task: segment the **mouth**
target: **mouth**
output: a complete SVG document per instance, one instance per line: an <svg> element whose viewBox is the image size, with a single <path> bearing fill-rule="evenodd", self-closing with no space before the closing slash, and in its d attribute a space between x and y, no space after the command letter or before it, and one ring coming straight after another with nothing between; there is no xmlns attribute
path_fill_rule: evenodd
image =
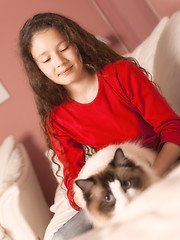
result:
<svg viewBox="0 0 180 240"><path fill-rule="evenodd" d="M58 72L58 76L67 75L69 74L73 66L69 66L71 67L68 67L64 70L59 73Z"/></svg>

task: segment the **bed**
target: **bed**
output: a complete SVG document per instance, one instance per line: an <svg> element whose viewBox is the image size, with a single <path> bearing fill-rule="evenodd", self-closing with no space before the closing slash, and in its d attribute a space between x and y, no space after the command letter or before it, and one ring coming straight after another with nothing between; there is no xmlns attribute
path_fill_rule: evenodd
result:
<svg viewBox="0 0 180 240"><path fill-rule="evenodd" d="M58 184L54 200L54 204L49 208L45 200L33 169L27 152L22 143L17 143L13 136L8 136L0 146L0 239L13 240L33 240L38 239L51 240L55 231L77 212L70 207L66 194L66 190L61 188L61 178L55 175L56 169L56 165L52 163L52 169ZM148 189L130 204L125 208L118 220L110 224L106 227L92 230L74 239L77 240L92 240L105 240L126 239L141 240L148 239L159 240L180 239L180 193L179 189L180 183L180 166L178 166L165 177ZM166 17L162 18L159 23L147 39L132 52L125 55L135 57L143 67L147 69L153 76L153 80L160 86L161 92L165 97L173 109L180 115L180 96L179 92L180 86L180 11L173 14L170 18ZM49 151L45 153L48 159L51 161L52 153Z"/></svg>

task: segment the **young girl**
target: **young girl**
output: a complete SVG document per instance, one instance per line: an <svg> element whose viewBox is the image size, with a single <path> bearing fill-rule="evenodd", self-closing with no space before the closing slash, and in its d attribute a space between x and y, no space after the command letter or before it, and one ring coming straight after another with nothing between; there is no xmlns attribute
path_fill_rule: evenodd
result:
<svg viewBox="0 0 180 240"><path fill-rule="evenodd" d="M94 36L83 29L76 23L65 17L57 14L49 13L43 13L34 16L25 23L20 33L20 46L22 59L34 93L37 106L41 119L42 125L47 141L48 147L54 150L64 167L64 182L67 189L67 194L71 206L77 210L81 209L74 203L72 185L85 161L85 155L83 146L90 146L96 150L98 150L110 144L115 144L130 140L141 140L144 146L158 150L159 153L153 168L161 176L175 160L176 161L180 154L180 119L169 106L165 100L159 93L148 78L148 74L145 69L141 68L135 60L131 58L126 58L116 53L101 41L97 40ZM73 218L74 229L70 231L75 235L85 230L87 226L83 226L83 230L77 230L76 222L78 226L84 221L81 213ZM64 225L58 233L58 239L63 239L62 235L65 233L64 239L70 238Z"/></svg>

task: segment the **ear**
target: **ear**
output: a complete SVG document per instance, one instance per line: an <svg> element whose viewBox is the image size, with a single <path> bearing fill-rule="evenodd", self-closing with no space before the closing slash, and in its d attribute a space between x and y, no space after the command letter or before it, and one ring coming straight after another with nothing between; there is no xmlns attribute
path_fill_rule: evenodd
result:
<svg viewBox="0 0 180 240"><path fill-rule="evenodd" d="M92 188L95 183L94 183L93 179L89 178L90 179L79 179L75 181L75 183L83 192L88 193L90 192Z"/></svg>
<svg viewBox="0 0 180 240"><path fill-rule="evenodd" d="M127 158L125 156L121 148L118 148L115 153L114 157L111 163L114 167L118 167L116 166L123 167L135 167L134 163Z"/></svg>

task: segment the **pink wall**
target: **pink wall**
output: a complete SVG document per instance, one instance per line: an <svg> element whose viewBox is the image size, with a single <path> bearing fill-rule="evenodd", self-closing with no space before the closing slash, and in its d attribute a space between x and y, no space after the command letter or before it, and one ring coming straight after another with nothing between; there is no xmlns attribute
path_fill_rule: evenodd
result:
<svg viewBox="0 0 180 240"><path fill-rule="evenodd" d="M178 0L147 0L147 1L152 7L156 12L160 18L161 17L168 15L166 16L171 16L175 11L180 10L180 1Z"/></svg>
<svg viewBox="0 0 180 240"><path fill-rule="evenodd" d="M28 151L39 180L49 205L53 200L53 196L55 188L55 181L51 174L46 158L44 157L45 145L39 126L39 121L31 90L28 84L28 80L25 74L19 57L18 46L18 33L25 20L36 13L48 11L57 12L70 17L79 23L88 30L95 34L101 35L110 39L113 43L112 47L120 53L125 52L125 48L132 50L149 34L158 22L158 18L147 3L151 3L151 5L161 18L164 15L169 15L174 11L179 9L179 0L175 1L164 0L158 1L153 0L149 1L141 0L133 1L135 0L99 0L95 1L87 0L54 0L50 1L38 0L0 0L0 28L1 32L0 45L0 80L8 90L11 96L9 100L0 105L0 143L9 135L14 135L17 141L23 142Z"/></svg>

